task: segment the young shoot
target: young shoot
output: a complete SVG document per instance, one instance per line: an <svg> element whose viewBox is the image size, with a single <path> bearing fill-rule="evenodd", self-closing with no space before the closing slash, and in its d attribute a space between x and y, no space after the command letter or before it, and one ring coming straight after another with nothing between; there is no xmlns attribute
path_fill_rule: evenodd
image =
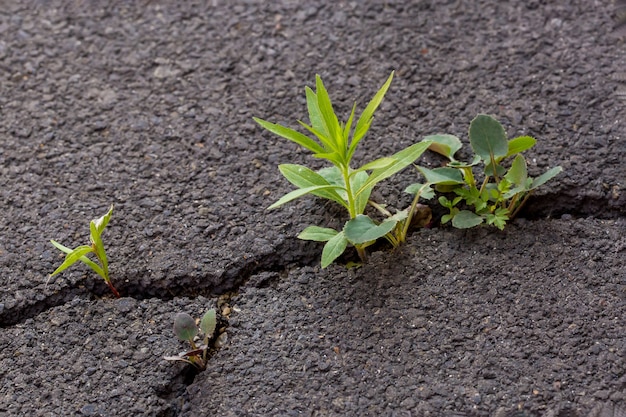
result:
<svg viewBox="0 0 626 417"><path fill-rule="evenodd" d="M192 365L203 371L206 367L209 348L209 343L215 332L217 322L215 309L210 309L205 314L200 321L199 326L193 318L187 313L178 313L175 318L173 327L174 333L181 341L189 343L191 350L181 353L177 356L170 356L164 357L165 360L172 361L181 361ZM203 335L202 343L198 344L196 339L199 334Z"/></svg>
<svg viewBox="0 0 626 417"><path fill-rule="evenodd" d="M333 201L346 209L349 219L340 230L310 225L297 236L301 239L326 242L322 252L322 267L328 266L345 251L348 245L354 246L361 260L365 262L367 258L365 249L381 237L386 237L393 243L398 243L397 232L399 224L408 224L415 209L387 216L382 222L374 220L364 213L374 186L412 164L429 147L429 142L416 143L390 156L379 158L356 168L352 166L352 160L358 145L365 136L372 123L374 113L381 103L392 81L393 71L357 119L355 103L346 122L340 122L334 110L328 93L319 75L316 76L316 90L306 87L305 91L310 124L299 122L309 136L287 127L257 118L253 119L264 128L275 134L291 141L312 152L314 157L328 161L331 166L315 171L303 165L291 164L280 164L279 170L297 189L285 195L268 208L272 209L308 194Z"/></svg>
<svg viewBox="0 0 626 417"><path fill-rule="evenodd" d="M449 160L447 166L433 169L417 167L425 178L426 184L414 184L411 189L417 191L416 198L420 197L420 192L429 191L421 197L428 199L434 196L431 187L445 195L439 195L438 202L450 211L440 219L442 223L451 222L455 228L470 228L483 223L494 226L502 230L508 221L516 216L534 191L561 172L562 168L558 166L550 169L534 179L528 175L526 161L521 153L533 147L537 140L529 136L520 136L509 140L503 127L497 120L490 116L481 114L470 122L469 135L470 145L475 154L469 163L455 160L455 153L462 148L462 143L457 137L450 135L437 135L427 136L424 140L429 143L429 149L442 155ZM477 178L475 170L482 167L482 172Z"/></svg>
<svg viewBox="0 0 626 417"><path fill-rule="evenodd" d="M111 217L113 210L112 204L109 211L103 216L90 222L90 244L79 246L73 249L68 248L54 240L50 241L52 245L66 254L64 262L49 276L48 280L53 276L58 274L79 261L83 262L101 277L102 277L107 285L116 297L120 297L119 293L113 285L109 276L108 261L101 236ZM94 262L85 255L94 253L99 263Z"/></svg>

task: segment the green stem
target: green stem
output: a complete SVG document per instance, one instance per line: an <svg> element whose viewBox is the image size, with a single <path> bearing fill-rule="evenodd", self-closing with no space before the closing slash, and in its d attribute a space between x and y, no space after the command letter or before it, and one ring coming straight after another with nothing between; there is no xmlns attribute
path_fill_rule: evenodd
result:
<svg viewBox="0 0 626 417"><path fill-rule="evenodd" d="M348 198L348 207L350 218L353 219L357 216L354 196L352 195L352 191L350 181L350 170L349 166L343 166L342 169L342 174L344 181L346 189L346 193Z"/></svg>
<svg viewBox="0 0 626 417"><path fill-rule="evenodd" d="M382 206L375 202L371 200L368 200L368 203L375 208L382 214L387 217L391 217L392 216L391 213Z"/></svg>
<svg viewBox="0 0 626 417"><path fill-rule="evenodd" d="M532 193L532 191L529 191L520 203L515 210L509 217L511 219L512 219L517 216L517 215L521 209L525 204Z"/></svg>

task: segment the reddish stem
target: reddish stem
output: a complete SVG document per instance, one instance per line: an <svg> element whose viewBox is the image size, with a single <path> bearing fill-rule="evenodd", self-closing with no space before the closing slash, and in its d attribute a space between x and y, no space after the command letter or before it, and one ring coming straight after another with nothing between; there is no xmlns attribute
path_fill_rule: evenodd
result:
<svg viewBox="0 0 626 417"><path fill-rule="evenodd" d="M119 298L121 297L119 293L116 289L112 284L110 281L106 281L106 283L117 298Z"/></svg>

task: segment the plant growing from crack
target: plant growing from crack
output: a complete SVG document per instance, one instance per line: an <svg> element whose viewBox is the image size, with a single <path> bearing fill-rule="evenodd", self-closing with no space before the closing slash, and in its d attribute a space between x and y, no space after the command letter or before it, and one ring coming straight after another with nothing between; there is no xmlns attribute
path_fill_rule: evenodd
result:
<svg viewBox="0 0 626 417"><path fill-rule="evenodd" d="M450 211L440 219L442 223L452 222L455 228L470 228L485 222L502 230L508 221L517 215L535 189L544 184L562 171L560 166L552 168L535 178L528 176L526 160L521 153L533 147L537 141L531 136L521 136L508 140L504 129L498 121L490 116L482 114L471 120L469 131L470 145L475 154L470 162L457 161L453 155L462 147L461 141L454 135L438 135L428 136L424 140L430 143L429 149L438 153L450 160L447 166L433 169L417 167L426 180L426 184L413 184L406 190L427 199L432 198L434 194L432 186L439 192L456 194L451 200L442 194L438 199L439 203ZM477 179L474 174L474 168L483 163L482 181ZM513 158L507 168L503 165L503 161ZM467 209L458 207L462 201Z"/></svg>
<svg viewBox="0 0 626 417"><path fill-rule="evenodd" d="M112 204L109 211L101 217L90 222L90 245L84 245L71 249L53 240L50 241L52 245L66 254L64 262L49 276L48 280L53 276L63 271L79 261L83 262L101 277L102 277L115 296L119 298L120 294L113 285L109 276L108 261L101 236L111 217L113 210ZM93 261L86 256L91 253L94 253L99 261L99 264Z"/></svg>
<svg viewBox="0 0 626 417"><path fill-rule="evenodd" d="M170 356L164 357L165 360L172 361L181 361L192 365L203 371L206 367L209 348L209 342L215 332L217 322L215 309L209 309L200 320L199 327L194 319L188 313L178 313L175 318L173 327L174 333L180 341L188 342L192 350L181 353L177 356ZM203 343L199 345L195 341L200 332L204 335Z"/></svg>
<svg viewBox="0 0 626 417"><path fill-rule="evenodd" d="M392 215L381 206L370 201L370 195L375 185L397 173L415 161L428 148L429 142L416 143L390 156L374 160L358 168L352 168L351 163L357 147L370 128L375 110L379 107L391 83L394 74L393 71L366 107L354 126L356 102L346 123L340 123L335 113L328 93L319 75L316 76L316 91L306 87L306 98L310 125L299 122L314 138L287 127L257 118L253 119L267 130L293 142L312 152L314 157L329 161L332 166L315 171L305 166L294 164L280 164L279 170L297 189L285 195L268 208L273 209L300 197L309 194L336 202L348 211L349 219L341 230L310 225L297 236L301 239L326 242L322 252L321 266L326 267L344 252L349 244L353 245L363 263L367 260L366 248L380 238L385 236L395 247L404 240L411 220L418 209L417 201L408 209ZM363 212L369 202L387 217L381 222L375 221Z"/></svg>

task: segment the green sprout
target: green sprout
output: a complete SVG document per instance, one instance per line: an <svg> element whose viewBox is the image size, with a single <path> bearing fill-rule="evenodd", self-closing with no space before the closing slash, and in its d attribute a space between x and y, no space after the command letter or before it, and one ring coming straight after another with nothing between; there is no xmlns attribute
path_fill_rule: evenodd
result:
<svg viewBox="0 0 626 417"><path fill-rule="evenodd" d="M78 261L85 263L87 265L101 277L102 277L115 296L119 298L120 295L113 285L109 277L108 262L101 235L109 221L113 211L113 205L111 205L109 211L103 216L90 222L90 245L85 245L79 246L74 249L70 249L55 241L51 240L52 245L66 254L65 261L49 276L49 280L53 276L65 270ZM93 261L85 255L94 252L100 264Z"/></svg>
<svg viewBox="0 0 626 417"><path fill-rule="evenodd" d="M215 332L217 322L215 309L210 309L205 314L200 321L199 328L194 319L188 313L178 313L175 318L173 327L174 333L180 340L189 343L192 350L181 353L177 356L170 356L164 357L165 360L172 361L181 361L192 365L203 371L206 367L209 348L209 342ZM199 346L195 341L196 337L201 331L204 336L203 343Z"/></svg>
<svg viewBox="0 0 626 417"><path fill-rule="evenodd" d="M416 203L409 209L392 215L381 206L370 201L370 195L375 185L397 173L415 161L429 146L428 142L416 143L391 156L376 159L354 170L350 165L358 145L370 128L375 110L379 107L391 83L393 72L366 107L354 126L356 102L353 106L348 121L340 123L335 113L328 93L319 75L316 76L316 92L306 86L306 98L310 125L298 121L316 140L295 130L257 118L253 119L264 128L275 134L293 142L312 152L314 157L328 161L333 165L316 171L305 166L294 164L280 164L279 170L297 189L285 195L268 208L273 209L300 197L309 194L336 202L348 211L349 219L341 230L310 225L298 235L299 239L326 242L322 252L321 266L325 267L329 265L344 252L349 243L354 246L362 262L368 258L365 249L379 238L385 237L395 246L403 241L412 217L418 208ZM379 222L363 214L368 203L387 216L383 221Z"/></svg>
<svg viewBox="0 0 626 417"><path fill-rule="evenodd" d="M562 171L561 166L553 167L535 179L528 175L526 161L521 153L535 146L536 140L529 136L521 136L508 140L504 129L498 121L490 116L481 114L471 121L469 131L470 145L475 154L470 162L457 161L453 155L463 146L457 137L445 134L428 136L423 140L429 143L429 149L446 157L450 162L444 167L432 169L417 167L426 180L426 184L414 184L406 190L427 199L434 197L432 186L441 193L452 193L456 195L451 200L443 194L438 199L439 203L450 211L440 219L444 224L450 221L455 228L471 228L484 222L503 230L507 222L517 215L535 189L544 184ZM483 162L482 181L476 179L473 169ZM508 169L501 163L512 158L511 162L506 165ZM456 206L462 202L466 205L463 209Z"/></svg>

